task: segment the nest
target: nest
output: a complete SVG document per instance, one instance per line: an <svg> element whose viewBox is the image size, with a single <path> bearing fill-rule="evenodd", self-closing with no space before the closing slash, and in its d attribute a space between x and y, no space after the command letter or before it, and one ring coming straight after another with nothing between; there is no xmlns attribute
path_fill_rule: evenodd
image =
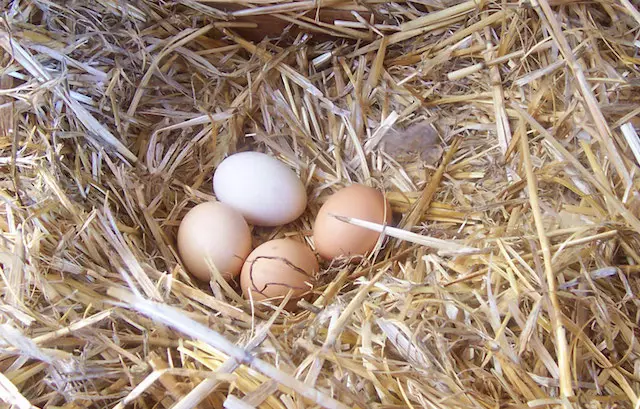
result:
<svg viewBox="0 0 640 409"><path fill-rule="evenodd" d="M4 1L0 30L0 198L0 400L15 408L340 408L638 408L640 388L640 345L638 341L640 241L639 57L640 13L632 1L535 0L518 2L451 1L259 1L251 2L112 0L70 1ZM178 224L190 207L213 199L211 176L224 156L247 149L270 153L296 170L308 188L309 208L297 222L274 229L254 229L255 243L289 235L309 242L313 219L324 199L343 185L362 183L384 188L397 219L372 256L358 264L339 261L323 265L313 297L294 314L280 306L256 307L240 297L237 284L215 276L210 283L197 282L183 269L174 243Z"/></svg>

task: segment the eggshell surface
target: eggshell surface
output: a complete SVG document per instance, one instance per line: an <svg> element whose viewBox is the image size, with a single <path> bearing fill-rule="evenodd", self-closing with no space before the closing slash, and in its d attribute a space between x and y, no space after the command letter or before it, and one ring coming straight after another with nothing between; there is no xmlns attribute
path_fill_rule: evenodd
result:
<svg viewBox="0 0 640 409"><path fill-rule="evenodd" d="M291 239L277 239L266 242L253 250L244 263L240 277L240 284L245 298L249 298L250 292L252 300L259 301L267 299L275 300L284 298L290 289L293 289L292 301L301 297L311 291L311 284L315 273L320 269L316 257L309 247L302 243ZM292 309L290 301L288 309Z"/></svg>
<svg viewBox="0 0 640 409"><path fill-rule="evenodd" d="M177 240L178 250L182 260L189 273L201 280L211 280L211 270L207 262L208 257L225 278L229 279L238 275L242 267L244 261L251 251L251 235L249 227L241 214L225 204L218 202L204 202L191 209L182 220L179 228Z"/></svg>
<svg viewBox="0 0 640 409"><path fill-rule="evenodd" d="M334 218L331 214L342 216L351 217L382 224L390 224L392 219L392 212L382 193L376 189L364 185L354 184L342 189L330 196L320 209L315 220L313 236L317 252L325 259L332 259L339 256L349 256L364 255L373 250L380 236L380 233L361 227L352 225Z"/></svg>
<svg viewBox="0 0 640 409"><path fill-rule="evenodd" d="M290 223L299 217L305 210L307 203L307 198L304 186L298 177L288 166L267 154L256 152L242 152L230 156L221 162L214 173L213 186L216 197L222 202L239 211L250 224L262 226L276 226Z"/></svg>

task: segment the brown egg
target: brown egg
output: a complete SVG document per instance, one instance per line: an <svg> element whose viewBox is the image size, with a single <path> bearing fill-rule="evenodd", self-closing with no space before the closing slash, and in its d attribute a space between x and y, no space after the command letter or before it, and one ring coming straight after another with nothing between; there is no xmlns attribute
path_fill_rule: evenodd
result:
<svg viewBox="0 0 640 409"><path fill-rule="evenodd" d="M208 258L227 280L238 275L244 261L251 251L251 235L249 227L240 213L225 204L218 202L205 202L194 207L185 215L180 225L177 239L178 251L187 270L198 279L208 281L211 277L211 271L207 262Z"/></svg>
<svg viewBox="0 0 640 409"><path fill-rule="evenodd" d="M251 291L251 298L256 301L269 300L276 304L292 289L293 293L286 309L295 309L295 301L309 293L315 273L320 269L316 257L309 247L302 243L291 239L277 239L266 242L255 249L248 257L243 266L240 277L240 283L244 297L248 299Z"/></svg>
<svg viewBox="0 0 640 409"><path fill-rule="evenodd" d="M315 221L313 235L317 252L325 259L332 259L339 256L351 256L364 255L373 250L381 234L365 228L352 225L334 218L331 214L356 218L382 224L390 224L392 219L392 210L381 192L376 189L362 185L355 184L340 190L331 196L320 209Z"/></svg>

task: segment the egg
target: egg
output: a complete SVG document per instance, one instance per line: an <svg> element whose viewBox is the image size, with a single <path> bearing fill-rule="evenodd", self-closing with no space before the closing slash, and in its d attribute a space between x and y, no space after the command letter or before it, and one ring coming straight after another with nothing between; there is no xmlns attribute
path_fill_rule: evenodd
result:
<svg viewBox="0 0 640 409"><path fill-rule="evenodd" d="M298 218L305 210L307 203L305 187L297 176L288 166L267 154L256 152L242 152L230 156L222 161L216 169L213 180L213 186L216 197L222 202L227 204L241 213L250 224L261 226L277 226L289 223Z"/></svg>
<svg viewBox="0 0 640 409"><path fill-rule="evenodd" d="M289 290L294 290L291 299L286 309L295 309L296 300L310 293L315 273L319 270L319 265L315 255L307 245L291 239L276 239L264 243L253 250L243 265L240 277L240 284L244 297L255 301L270 300L275 303L285 297Z"/></svg>
<svg viewBox="0 0 640 409"><path fill-rule="evenodd" d="M251 251L251 233L248 225L240 213L227 205L219 202L206 202L197 205L190 210L181 221L177 238L178 251L185 266L189 273L201 280L211 280L211 270L206 260L210 260L226 279L230 279L238 275L242 267L244 261Z"/></svg>
<svg viewBox="0 0 640 409"><path fill-rule="evenodd" d="M392 220L392 210L381 192L374 188L358 184L354 184L344 188L333 194L321 207L316 217L313 232L313 238L317 252L324 258L329 260L340 256L353 256L364 255L373 250L380 236L380 233L335 219L331 214L356 218L381 224L390 224Z"/></svg>

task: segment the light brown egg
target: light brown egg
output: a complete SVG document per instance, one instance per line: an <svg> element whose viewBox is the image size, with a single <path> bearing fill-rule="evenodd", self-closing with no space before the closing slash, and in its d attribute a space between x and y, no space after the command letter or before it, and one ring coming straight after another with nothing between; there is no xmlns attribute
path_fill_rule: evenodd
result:
<svg viewBox="0 0 640 409"><path fill-rule="evenodd" d="M249 227L240 213L225 204L218 202L205 202L194 207L187 213L181 222L178 233L177 241L178 249L183 263L189 272L198 279L208 281L211 277L211 271L207 262L208 258L226 279L231 279L239 274L244 261L251 251L251 235Z"/></svg>
<svg viewBox="0 0 640 409"><path fill-rule="evenodd" d="M302 243L291 239L275 239L258 246L248 257L244 263L240 277L240 284L245 298L249 299L249 293L254 301L268 300L275 304L285 297L289 290L293 290L291 300L286 307L291 310L295 309L295 304L297 300L310 292L315 273L320 269L316 257L309 247Z"/></svg>
<svg viewBox="0 0 640 409"><path fill-rule="evenodd" d="M392 210L381 192L374 188L358 184L354 184L340 190L331 196L320 209L315 221L313 235L317 252L324 258L329 260L339 256L363 256L374 249L381 233L346 223L335 218L331 214L342 216L351 217L382 224L390 224L392 219Z"/></svg>

